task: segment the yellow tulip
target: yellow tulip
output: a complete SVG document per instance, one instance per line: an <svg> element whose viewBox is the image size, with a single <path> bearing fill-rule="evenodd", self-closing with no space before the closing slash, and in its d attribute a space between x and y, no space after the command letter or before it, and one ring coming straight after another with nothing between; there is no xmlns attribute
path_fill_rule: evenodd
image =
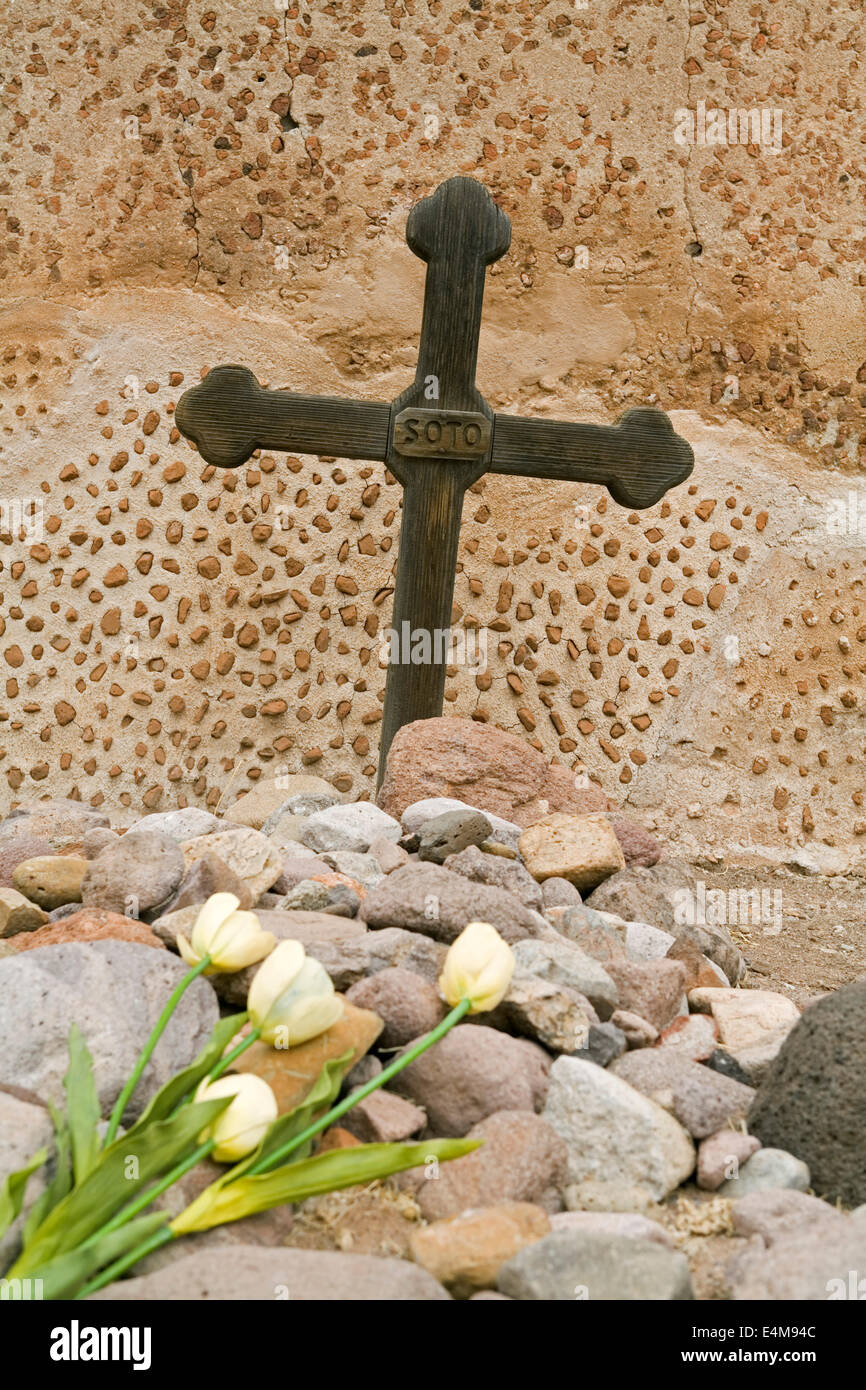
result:
<svg viewBox="0 0 866 1390"><path fill-rule="evenodd" d="M506 995L511 982L515 964L512 951L493 926L484 922L472 922L465 927L448 951L439 984L443 996L453 1008L465 998L471 1001L470 1013L474 1014L493 1010Z"/></svg>
<svg viewBox="0 0 866 1390"><path fill-rule="evenodd" d="M198 1137L198 1143L203 1144L210 1138L217 1142L210 1156L220 1162L234 1162L245 1157L257 1147L269 1127L278 1116L278 1105L271 1087L257 1075L249 1073L224 1076L210 1083L206 1080L200 1084L195 1094L195 1102L219 1099L228 1096L235 1097L227 1107Z"/></svg>
<svg viewBox="0 0 866 1390"><path fill-rule="evenodd" d="M212 895L201 908L192 930L190 942L182 933L177 935L178 950L187 965L196 966L207 954L211 961L204 974L238 971L261 960L272 951L276 939L272 933L263 930L256 915L247 911L238 911L240 901L235 895L223 892Z"/></svg>
<svg viewBox="0 0 866 1390"><path fill-rule="evenodd" d="M335 994L333 983L321 963L307 956L301 943L296 941L282 941L255 974L249 993L247 1004L251 1022L265 1041L281 1048L290 1048L321 1034L333 1025L342 1014L343 1006L341 998Z"/></svg>

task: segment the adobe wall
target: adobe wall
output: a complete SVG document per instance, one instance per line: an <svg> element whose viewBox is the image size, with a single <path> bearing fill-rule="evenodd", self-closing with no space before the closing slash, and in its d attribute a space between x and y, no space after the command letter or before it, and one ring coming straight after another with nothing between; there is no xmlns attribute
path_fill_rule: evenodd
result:
<svg viewBox="0 0 866 1390"><path fill-rule="evenodd" d="M0 101L3 500L40 499L43 535L5 536L0 558L0 779L5 803L48 793L132 808L227 804L261 774L310 768L354 796L372 790L384 676L380 655L398 550L400 490L379 465L268 455L229 475L206 467L172 425L178 394L218 361L244 361L268 384L374 400L394 397L413 376L424 271L402 240L408 208L442 179L458 172L483 180L513 220L512 250L489 274L477 381L495 409L608 423L626 406L657 401L697 453L694 477L649 512L628 514L593 487L487 477L466 497L455 616L487 632L488 673L458 668L447 682L446 709L522 732L553 757L596 778L681 849L811 855L826 866L859 860L863 833L866 488L861 485L866 367L862 8L837 3L626 4L471 0L467 6L371 0L282 9L248 0L233 5L16 1L0 17L5 74ZM679 144L675 133L700 105L781 112L781 147Z"/></svg>

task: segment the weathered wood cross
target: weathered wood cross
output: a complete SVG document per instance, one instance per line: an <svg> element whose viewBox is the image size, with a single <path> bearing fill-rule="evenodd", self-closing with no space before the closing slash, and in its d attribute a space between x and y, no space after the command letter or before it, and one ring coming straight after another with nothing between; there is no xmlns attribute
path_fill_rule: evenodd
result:
<svg viewBox="0 0 866 1390"><path fill-rule="evenodd" d="M240 365L218 366L179 399L175 416L179 430L196 444L205 461L219 467L238 468L257 448L382 461L403 487L402 523L391 632L429 633L431 661L414 665L407 656L388 667L380 747L379 780L393 736L407 722L441 714L447 658L441 636L449 631L464 491L486 472L603 484L618 503L629 508L648 508L691 473L694 454L660 409L630 408L613 427L537 420L493 412L474 384L486 266L504 255L510 246L511 223L478 181L456 176L412 208L405 233L409 248L428 264L417 369L414 382L390 404L262 389L252 372Z"/></svg>

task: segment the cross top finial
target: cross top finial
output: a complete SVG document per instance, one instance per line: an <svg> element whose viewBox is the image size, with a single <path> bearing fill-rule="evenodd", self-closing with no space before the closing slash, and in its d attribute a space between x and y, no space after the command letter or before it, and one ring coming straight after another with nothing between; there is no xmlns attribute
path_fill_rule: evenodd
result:
<svg viewBox="0 0 866 1390"><path fill-rule="evenodd" d="M484 266L499 259L508 251L511 239L511 220L495 203L484 185L469 177L454 177L438 187L433 194L420 201L411 211L406 225L406 241L415 255L427 262L440 257L459 255L477 258Z"/></svg>

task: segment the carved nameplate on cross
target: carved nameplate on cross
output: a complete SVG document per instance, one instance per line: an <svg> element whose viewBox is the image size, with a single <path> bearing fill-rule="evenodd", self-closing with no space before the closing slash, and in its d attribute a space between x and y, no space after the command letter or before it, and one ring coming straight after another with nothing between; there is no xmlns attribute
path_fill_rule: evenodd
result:
<svg viewBox="0 0 866 1390"><path fill-rule="evenodd" d="M605 485L615 501L633 510L649 507L691 474L694 454L661 410L640 407L627 410L613 426L535 420L493 412L474 384L486 266L504 255L510 244L510 221L476 180L455 176L411 209L405 234L410 249L428 264L417 369L414 382L390 404L263 389L249 369L236 365L218 366L179 400L174 420L209 464L232 468L242 465L258 448L383 462L403 487L402 523L391 631L429 634L431 659L423 664L389 663L380 745L379 779L395 731L408 722L441 714L448 652L433 636L449 631L464 491L487 472Z"/></svg>

